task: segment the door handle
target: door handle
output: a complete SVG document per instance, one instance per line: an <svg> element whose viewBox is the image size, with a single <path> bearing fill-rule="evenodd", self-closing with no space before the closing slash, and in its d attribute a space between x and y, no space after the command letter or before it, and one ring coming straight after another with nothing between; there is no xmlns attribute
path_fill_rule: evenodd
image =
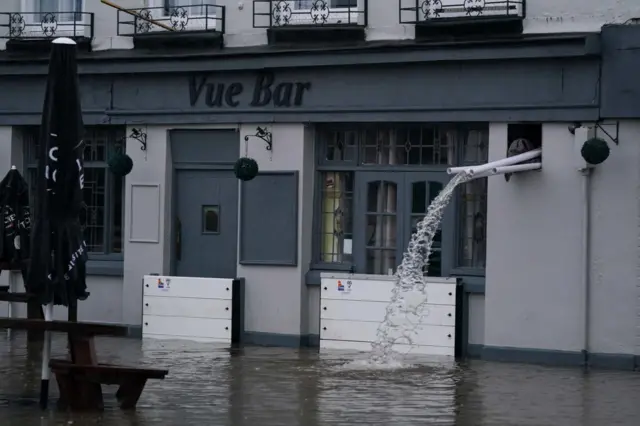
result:
<svg viewBox="0 0 640 426"><path fill-rule="evenodd" d="M182 243L181 239L182 235L181 223L180 219L176 216L176 222L175 227L176 225L175 244L175 254L176 260L180 261L181 259L181 247Z"/></svg>

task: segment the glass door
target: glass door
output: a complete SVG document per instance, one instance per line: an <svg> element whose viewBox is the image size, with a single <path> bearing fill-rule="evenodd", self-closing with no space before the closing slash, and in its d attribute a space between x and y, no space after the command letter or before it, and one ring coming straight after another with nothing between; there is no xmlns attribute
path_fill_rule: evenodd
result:
<svg viewBox="0 0 640 426"><path fill-rule="evenodd" d="M395 273L403 251L402 240L402 215L398 215L402 208L403 196L403 173L383 172L365 172L357 175L356 204L356 222L354 228L354 235L356 248L356 272L367 274L391 275Z"/></svg>
<svg viewBox="0 0 640 426"><path fill-rule="evenodd" d="M445 172L406 172L405 177L405 224L403 232L403 250L407 248L412 234L416 232L417 225L425 216L429 206L451 178ZM454 229L455 219L453 213L453 205L446 206L443 219L433 241L429 264L425 271L425 275L441 277L448 276L452 266L452 256L454 252Z"/></svg>

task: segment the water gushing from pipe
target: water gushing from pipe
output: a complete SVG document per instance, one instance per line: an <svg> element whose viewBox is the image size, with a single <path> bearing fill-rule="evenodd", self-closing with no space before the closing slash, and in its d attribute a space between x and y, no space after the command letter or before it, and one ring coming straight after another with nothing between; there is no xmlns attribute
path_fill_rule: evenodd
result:
<svg viewBox="0 0 640 426"><path fill-rule="evenodd" d="M473 178L466 173L462 172L454 176L428 207L425 217L417 225L417 230L411 237L410 242L396 273L396 280L391 299L386 309L385 317L378 327L376 341L372 343L370 362L374 364L390 364L395 362L393 348L395 344L401 343L412 345L414 336L420 323L420 319L426 315L424 309L427 302L427 292L424 271L428 266L433 240L441 222L444 212L452 197L455 189L458 185ZM405 295L409 292L421 292L418 304L406 302ZM417 321L407 321L408 316L417 318Z"/></svg>

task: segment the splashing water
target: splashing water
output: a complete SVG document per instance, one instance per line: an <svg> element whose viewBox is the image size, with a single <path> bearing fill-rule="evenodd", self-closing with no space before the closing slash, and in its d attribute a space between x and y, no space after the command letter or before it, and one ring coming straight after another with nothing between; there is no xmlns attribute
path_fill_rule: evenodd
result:
<svg viewBox="0 0 640 426"><path fill-rule="evenodd" d="M378 327L376 340L372 345L372 353L369 361L371 365L398 365L398 361L394 357L393 345L400 343L413 345L413 337L422 317L426 315L424 311L427 299L426 283L423 270L428 266L433 240L443 216L445 209L450 201L457 186L472 178L463 172L454 176L433 201L428 208L425 217L418 223L416 232L412 235L407 249L395 275L396 280L391 299L386 309L385 317ZM410 292L420 292L418 303L407 303L405 296ZM409 321L408 317L418 318L418 321Z"/></svg>

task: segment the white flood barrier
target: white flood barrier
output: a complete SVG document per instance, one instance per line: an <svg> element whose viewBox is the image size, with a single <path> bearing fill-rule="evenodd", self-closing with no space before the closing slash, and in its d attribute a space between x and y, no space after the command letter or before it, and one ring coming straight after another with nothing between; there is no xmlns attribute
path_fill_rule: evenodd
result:
<svg viewBox="0 0 640 426"><path fill-rule="evenodd" d="M242 321L243 293L240 289L241 284L238 280L228 279L147 275L143 279L143 319L142 330L144 338L171 339L183 339L204 342L232 343L233 336L242 333ZM234 298L241 299L234 304Z"/></svg>
<svg viewBox="0 0 640 426"><path fill-rule="evenodd" d="M425 288L406 289L402 294L402 298L396 300L398 309L390 309L389 303L394 299L397 277L391 276L330 273L321 273L320 348L325 349L354 350L368 352L372 350L372 346L379 338L379 327L386 317L388 326L386 337L392 344L393 351L402 354L412 354L453 356L455 348L456 287L456 278L425 277ZM425 305L425 290L429 297Z"/></svg>

